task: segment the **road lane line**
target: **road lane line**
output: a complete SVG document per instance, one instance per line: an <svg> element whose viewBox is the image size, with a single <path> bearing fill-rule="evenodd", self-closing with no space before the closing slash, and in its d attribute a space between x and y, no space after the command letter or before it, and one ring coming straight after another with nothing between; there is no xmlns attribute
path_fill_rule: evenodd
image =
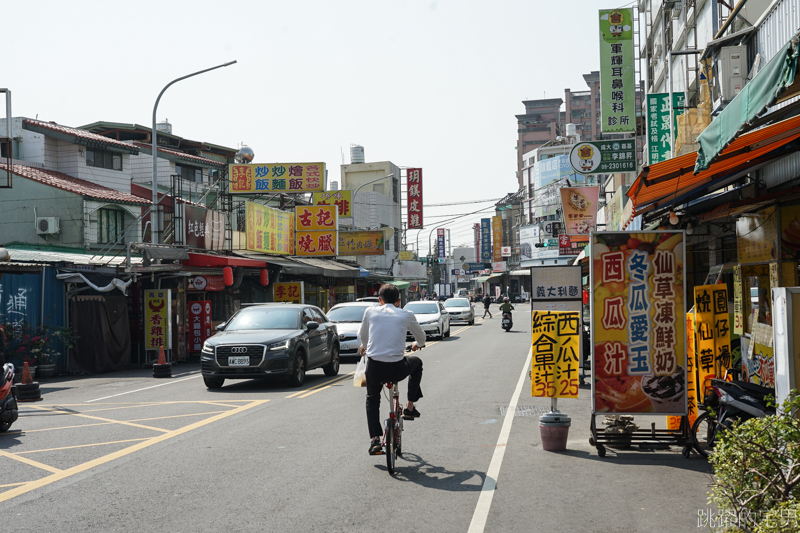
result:
<svg viewBox="0 0 800 533"><path fill-rule="evenodd" d="M0 450L0 456L10 458L37 468L51 472L53 474L58 474L64 471L62 470L27 458L19 456L19 455Z"/></svg>
<svg viewBox="0 0 800 533"><path fill-rule="evenodd" d="M30 406L36 409L40 409L44 411L54 412L58 412L84 418L107 422L115 423L155 431L166 433L170 431L165 429L142 425L129 422L86 415L77 412L63 411L55 411L44 407L36 406Z"/></svg>
<svg viewBox="0 0 800 533"><path fill-rule="evenodd" d="M70 449L91 447L98 446L131 442L138 442L148 440L148 438L139 438L135 439L131 439L107 442L95 443L62 447L46 449L32 450L30 451L18 452L19 455L21 455L53 451L66 450Z"/></svg>
<svg viewBox="0 0 800 533"><path fill-rule="evenodd" d="M469 528L467 533L483 533L485 528L500 470L506 449L520 394L527 375L527 369L530 364L532 349L527 356L516 387L511 399L490 464Z"/></svg>
<svg viewBox="0 0 800 533"><path fill-rule="evenodd" d="M353 375L356 372L352 372L342 377L337 377L332 380L321 383L312 387L308 389L304 389L285 397L286 398L293 398L302 394L304 394L319 388L328 386L329 385Z"/></svg>
<svg viewBox="0 0 800 533"><path fill-rule="evenodd" d="M311 391L298 397L300 398L305 398L311 395L326 389L336 384L348 379L356 373L352 372L343 376L339 379L334 381L329 382L326 386Z"/></svg>
<svg viewBox="0 0 800 533"><path fill-rule="evenodd" d="M144 388L126 392L104 397L91 400L88 400L84 403L89 403L106 399L134 393L163 386L169 385L186 381L190 379L194 379L201 376L200 373L186 378L159 384Z"/></svg>
<svg viewBox="0 0 800 533"><path fill-rule="evenodd" d="M24 485L29 482L23 482L19 483L15 483L0 485L0 488L13 487L17 486Z"/></svg>
<svg viewBox="0 0 800 533"><path fill-rule="evenodd" d="M242 406L222 414L189 425L152 438L134 445L65 470L60 471L44 478L30 482L15 489L0 493L0 503L77 474L133 453L196 429L263 404L271 400L256 400Z"/></svg>

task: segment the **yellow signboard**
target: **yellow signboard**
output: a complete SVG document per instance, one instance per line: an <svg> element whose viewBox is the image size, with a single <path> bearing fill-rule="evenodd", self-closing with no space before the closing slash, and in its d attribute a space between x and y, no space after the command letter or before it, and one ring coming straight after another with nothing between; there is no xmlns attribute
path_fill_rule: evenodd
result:
<svg viewBox="0 0 800 533"><path fill-rule="evenodd" d="M338 227L338 209L336 206L324 205L318 206L299 206L295 208L296 214L296 229L299 231L316 231L321 230L332 231L336 231Z"/></svg>
<svg viewBox="0 0 800 533"><path fill-rule="evenodd" d="M714 314L714 332L715 358L717 366L717 372L720 377L725 377L727 370L731 367L732 361L730 343L730 316L728 308L728 293L726 285L718 284L713 286L712 295L712 306Z"/></svg>
<svg viewBox="0 0 800 533"><path fill-rule="evenodd" d="M734 333L738 335L743 335L745 328L745 316L747 315L744 303L745 302L743 293L742 272L740 266L735 266L733 270L734 296Z"/></svg>
<svg viewBox="0 0 800 533"><path fill-rule="evenodd" d="M338 243L339 243L338 255L384 255L385 251L384 246L384 231L344 231L339 233Z"/></svg>
<svg viewBox="0 0 800 533"><path fill-rule="evenodd" d="M273 289L273 302L284 302L303 303L304 291L304 287L303 282L293 282L291 283L275 283L272 285Z"/></svg>
<svg viewBox="0 0 800 533"><path fill-rule="evenodd" d="M741 216L737 221L736 226L738 259L740 264L748 264L773 261L778 258L777 228L775 212L775 206L763 210L753 216Z"/></svg>
<svg viewBox="0 0 800 533"><path fill-rule="evenodd" d="M698 405L700 402L698 398L697 382L697 364L695 344L695 320L694 313L686 313L686 320L687 344L687 362L686 366L687 378L687 403L688 423L691 428L698 415ZM681 416L667 416L667 429L674 430L680 429Z"/></svg>
<svg viewBox="0 0 800 533"><path fill-rule="evenodd" d="M406 260L413 260L413 251L401 251L397 254L399 255L398 259L403 261Z"/></svg>
<svg viewBox="0 0 800 533"><path fill-rule="evenodd" d="M295 251L295 241L294 230L295 218L294 214L246 201L245 208L247 241L246 249L264 253L280 255L293 255Z"/></svg>
<svg viewBox="0 0 800 533"><path fill-rule="evenodd" d="M338 240L336 231L307 231L298 229L296 232L296 256L333 256L337 255Z"/></svg>
<svg viewBox="0 0 800 533"><path fill-rule="evenodd" d="M699 389L701 398L705 396L706 390L710 383L709 379L718 378L715 353L714 330L714 314L712 304L712 291L715 285L695 286L695 318L698 371L699 375Z"/></svg>
<svg viewBox="0 0 800 533"><path fill-rule="evenodd" d="M492 238L493 260L495 262L502 261L502 217L498 216L492 216Z"/></svg>
<svg viewBox="0 0 800 533"><path fill-rule="evenodd" d="M167 349L171 349L171 290L167 289L159 290L144 290L145 304L145 348L149 350L157 350L161 347Z"/></svg>
<svg viewBox="0 0 800 533"><path fill-rule="evenodd" d="M338 209L338 215L341 217L352 217L352 190L341 190L337 191L314 192L313 196L313 205L336 205Z"/></svg>
<svg viewBox="0 0 800 533"><path fill-rule="evenodd" d="M532 397L567 398L578 398L580 349L580 317L578 312L546 311L532 311Z"/></svg>
<svg viewBox="0 0 800 533"><path fill-rule="evenodd" d="M317 191L323 191L325 172L325 163L275 163L273 164L235 164L229 165L229 193L236 194L285 193L301 193Z"/></svg>

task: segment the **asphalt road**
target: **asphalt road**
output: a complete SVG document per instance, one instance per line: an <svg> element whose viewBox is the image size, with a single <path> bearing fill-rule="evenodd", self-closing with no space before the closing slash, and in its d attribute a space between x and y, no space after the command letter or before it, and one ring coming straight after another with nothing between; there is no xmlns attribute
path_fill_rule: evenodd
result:
<svg viewBox="0 0 800 533"><path fill-rule="evenodd" d="M559 407L573 418L567 452L554 453L541 450L537 416L548 409L549 399L531 398L529 377L530 326L519 311L513 332L501 331L498 317L471 325L453 325L451 337L420 352L424 365L421 418L405 424L403 450L395 477L387 473L384 456L369 456L364 404L365 389L352 387L355 360L344 361L339 376L332 380L316 369L299 390L278 382L228 381L220 391L206 391L196 365L178 365L171 380L156 380L144 369L92 377L57 379L42 383L44 401L22 404L20 420L0 439L0 532L170 531L177 532L256 531L287 532L519 532L697 532L698 512L705 509L710 469L704 459L682 457L680 449L611 451L601 459L589 442L590 397L588 388L581 388L579 400L560 400ZM665 424L663 417L636 417L640 425Z"/></svg>

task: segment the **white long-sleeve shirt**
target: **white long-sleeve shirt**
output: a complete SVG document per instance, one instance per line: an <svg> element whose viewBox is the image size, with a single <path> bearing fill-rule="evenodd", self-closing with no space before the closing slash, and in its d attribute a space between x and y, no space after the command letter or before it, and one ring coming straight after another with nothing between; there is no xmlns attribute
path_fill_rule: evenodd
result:
<svg viewBox="0 0 800 533"><path fill-rule="evenodd" d="M377 361L388 362L396 362L404 359L406 335L410 330L419 346L424 346L426 337L415 316L411 311L396 307L392 304L385 305L368 308L363 318L359 335L362 343L366 348L366 356Z"/></svg>

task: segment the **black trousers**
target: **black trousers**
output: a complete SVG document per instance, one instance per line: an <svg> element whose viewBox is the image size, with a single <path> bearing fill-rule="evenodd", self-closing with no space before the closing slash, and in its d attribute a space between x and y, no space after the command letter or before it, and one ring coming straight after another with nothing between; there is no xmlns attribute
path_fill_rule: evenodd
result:
<svg viewBox="0 0 800 533"><path fill-rule="evenodd" d="M408 386L408 401L417 402L423 395L420 387L422 374L422 362L420 358L415 356L407 356L403 360L391 363L378 361L368 358L366 372L366 385L367 389L366 410L369 433L371 438L383 436L383 429L380 422L380 411L381 389L387 382L399 382L410 376Z"/></svg>

